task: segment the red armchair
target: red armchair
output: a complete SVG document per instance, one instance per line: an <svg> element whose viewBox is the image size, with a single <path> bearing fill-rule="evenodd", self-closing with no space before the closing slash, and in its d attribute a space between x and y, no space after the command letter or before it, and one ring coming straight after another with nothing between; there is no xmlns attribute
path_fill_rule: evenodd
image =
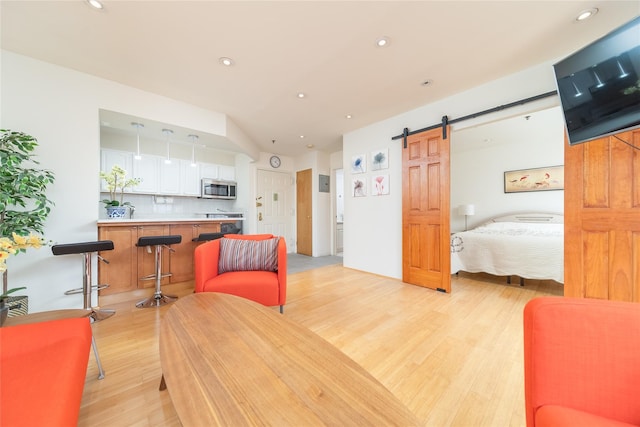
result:
<svg viewBox="0 0 640 427"><path fill-rule="evenodd" d="M531 300L524 308L524 335L525 391L526 418L528 427L565 426L640 426L640 304L603 300L554 297L543 297Z"/></svg>
<svg viewBox="0 0 640 427"><path fill-rule="evenodd" d="M26 324L0 328L0 426L77 426L90 349L92 333L89 318L85 317Z"/></svg>
<svg viewBox="0 0 640 427"><path fill-rule="evenodd" d="M194 255L195 271L195 292L218 292L236 295L252 300L267 306L280 306L281 314L286 300L286 278L287 274L286 265L287 253L285 239L280 236L276 247L277 253L275 271L261 270L246 270L242 266L234 265L240 270L219 273L221 246L228 248L232 240L239 240L265 243L277 237L270 234L242 235L234 234L227 235L222 239L213 240L196 247ZM243 253L237 259L250 261L251 256ZM255 248L250 248L252 255ZM225 243L223 239L228 239Z"/></svg>

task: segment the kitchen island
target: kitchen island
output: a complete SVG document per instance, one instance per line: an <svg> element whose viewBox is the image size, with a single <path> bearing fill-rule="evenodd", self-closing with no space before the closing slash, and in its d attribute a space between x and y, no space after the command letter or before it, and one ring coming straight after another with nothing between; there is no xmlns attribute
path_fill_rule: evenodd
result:
<svg viewBox="0 0 640 427"><path fill-rule="evenodd" d="M174 251L164 250L162 272L171 274L162 279L162 284L172 284L194 280L194 270L193 253L196 246L203 243L192 241L202 233L237 233L242 231L242 218L219 215L215 218L165 218L137 219L105 219L97 222L99 240L110 240L114 242L114 250L102 252L98 254L110 263L98 262L98 283L110 285L98 292L101 296L147 288L151 291L155 284L154 280L142 280L141 278L155 273L155 254L146 247L136 247L139 238L144 236L177 235L183 236L180 244L172 245Z"/></svg>

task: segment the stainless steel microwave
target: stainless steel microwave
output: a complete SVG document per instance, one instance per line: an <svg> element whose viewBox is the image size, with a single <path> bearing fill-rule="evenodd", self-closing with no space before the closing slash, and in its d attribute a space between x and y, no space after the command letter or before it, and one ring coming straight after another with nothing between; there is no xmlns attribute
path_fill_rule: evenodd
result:
<svg viewBox="0 0 640 427"><path fill-rule="evenodd" d="M226 181L203 178L201 181L201 198L224 199L236 199L237 193L237 183L232 181Z"/></svg>

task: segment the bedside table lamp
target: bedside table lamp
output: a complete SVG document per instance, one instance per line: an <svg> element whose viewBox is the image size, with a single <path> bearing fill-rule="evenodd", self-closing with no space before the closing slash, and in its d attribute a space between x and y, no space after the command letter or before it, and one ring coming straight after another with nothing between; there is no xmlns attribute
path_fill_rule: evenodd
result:
<svg viewBox="0 0 640 427"><path fill-rule="evenodd" d="M458 214L460 215L464 215L465 217L465 231L467 231L467 222L468 216L471 216L475 214L475 206L472 204L467 204L465 205L460 205L458 208Z"/></svg>

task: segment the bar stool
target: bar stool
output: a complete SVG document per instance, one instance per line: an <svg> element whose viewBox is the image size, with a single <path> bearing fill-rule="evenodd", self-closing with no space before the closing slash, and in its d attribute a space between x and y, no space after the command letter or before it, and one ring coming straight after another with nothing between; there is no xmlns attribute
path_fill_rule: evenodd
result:
<svg viewBox="0 0 640 427"><path fill-rule="evenodd" d="M84 304L83 308L91 312L90 316L93 321L98 321L103 320L115 314L115 310L103 309L97 309L92 307L92 289L99 291L109 286L108 284L98 285L91 285L92 275L91 277L92 254L99 251L106 251L115 249L112 240L104 240L100 241L96 241L77 243L52 245L52 251L54 255L83 254L83 287L69 290L64 293L68 295L83 293L84 299ZM98 259L108 264L109 261L97 254Z"/></svg>
<svg viewBox="0 0 640 427"><path fill-rule="evenodd" d="M83 307L87 317L90 317L92 323L106 319L114 315L116 310L106 309L101 309L92 307L92 289L100 290L109 286L108 284L96 285L91 285L92 273L91 275L92 254L99 251L106 251L115 249L112 240L105 240L67 244L52 245L52 253L56 255L83 254L83 287L69 290L64 293L68 295L83 293L83 298L84 302ZM94 336L92 334L92 346L99 372L98 379L103 379L105 375L101 362ZM108 264L109 262L98 254L98 259Z"/></svg>
<svg viewBox="0 0 640 427"><path fill-rule="evenodd" d="M141 308L156 307L173 302L179 298L176 296L163 294L161 291L161 278L171 276L171 273L161 273L162 266L162 249L166 248L174 253L176 251L168 245L181 243L182 235L166 235L164 236L147 236L139 238L136 246L141 247L147 247L148 251L151 252L150 246L155 246L155 274L149 275L141 278L141 280L155 280L155 291L154 295L141 301L136 303L136 307Z"/></svg>

